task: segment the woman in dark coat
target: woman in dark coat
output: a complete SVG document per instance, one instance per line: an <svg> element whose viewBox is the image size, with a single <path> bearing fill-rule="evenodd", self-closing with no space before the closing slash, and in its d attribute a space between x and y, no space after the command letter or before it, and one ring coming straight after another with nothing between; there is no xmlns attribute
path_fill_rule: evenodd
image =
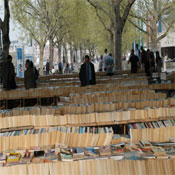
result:
<svg viewBox="0 0 175 175"><path fill-rule="evenodd" d="M5 88L7 90L16 89L16 85L15 76L16 76L13 63L12 62L12 56L10 55L8 55L7 59L3 66L2 73L3 88Z"/></svg>
<svg viewBox="0 0 175 175"><path fill-rule="evenodd" d="M130 57L128 63L128 65L131 61L131 73L137 73L138 66L139 62L139 58L134 54L134 50L132 48Z"/></svg>
<svg viewBox="0 0 175 175"><path fill-rule="evenodd" d="M35 88L36 88L36 81L35 83L36 79L35 70L33 66L32 68L32 64L30 60L26 60L26 64L25 65L26 69L24 73L24 84L26 89Z"/></svg>

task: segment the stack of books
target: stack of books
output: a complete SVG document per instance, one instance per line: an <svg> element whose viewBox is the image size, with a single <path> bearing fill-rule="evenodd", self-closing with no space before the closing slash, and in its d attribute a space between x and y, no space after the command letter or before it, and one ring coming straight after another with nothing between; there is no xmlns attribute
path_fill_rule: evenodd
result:
<svg viewBox="0 0 175 175"><path fill-rule="evenodd" d="M10 128L21 127L34 126L32 127L53 126L61 126L65 125L72 126L78 125L79 126L86 124L91 125L89 124L94 125L94 124L99 125L99 124L104 125L108 124L108 122L112 123L119 122L126 122L128 123L139 120L146 121L151 119L152 121L155 120L162 118L164 119L168 117L174 117L175 111L175 107L171 106L171 107L149 108L137 110L136 108L129 108L126 110L121 109L114 112L93 113L87 114L78 114L54 115L37 115L39 116L31 115L18 116L8 117L0 117L0 129Z"/></svg>
<svg viewBox="0 0 175 175"><path fill-rule="evenodd" d="M166 125L159 127L160 121L159 124L154 122L154 124L147 123L147 124L150 128L135 129L131 129L130 132L133 144L134 143L138 143L138 141L142 139L145 140L149 140L153 142L165 142L170 140L170 138L175 138L175 126L168 126L170 121L167 121L167 123L165 122L167 126L168 127L163 127ZM144 127L144 125L142 124L135 126ZM163 125L162 121L161 124Z"/></svg>
<svg viewBox="0 0 175 175"><path fill-rule="evenodd" d="M113 135L113 130L111 126L110 128L106 127L56 127L55 127L47 129L46 128L38 129L30 129L18 131L9 132L1 133L0 138L0 152L3 151L11 149L15 149L23 147L24 148L28 148L28 149L34 146L38 147L51 145L60 144L72 147L76 147L97 146L107 145L111 144L112 139Z"/></svg>
<svg viewBox="0 0 175 175"><path fill-rule="evenodd" d="M60 113L65 114L85 114L99 112L111 112L116 111L120 109L128 110L130 108L143 109L146 107L152 108L154 107L158 108L163 107L173 107L175 104L175 98L170 98L168 99L148 100L143 100L135 102L133 101L129 102L123 102L113 103L109 102L105 103L100 103L79 105L73 104L65 105L60 108Z"/></svg>
<svg viewBox="0 0 175 175"><path fill-rule="evenodd" d="M140 140L138 144L132 145L123 142L123 143L112 144L108 146L84 147L69 147L61 145L57 146L32 147L31 149L25 149L11 150L4 152L0 154L0 166L8 166L25 164L38 163L51 163L61 161L65 162L70 161L74 161L106 159L107 160L112 159L117 161L122 160L140 160L155 159L153 160L160 159L175 159L175 142L159 143L152 142Z"/></svg>
<svg viewBox="0 0 175 175"><path fill-rule="evenodd" d="M140 123L128 124L128 128L131 129L140 129L153 128L157 128L168 127L175 126L175 120L171 119L173 120L166 120L160 121L148 122Z"/></svg>

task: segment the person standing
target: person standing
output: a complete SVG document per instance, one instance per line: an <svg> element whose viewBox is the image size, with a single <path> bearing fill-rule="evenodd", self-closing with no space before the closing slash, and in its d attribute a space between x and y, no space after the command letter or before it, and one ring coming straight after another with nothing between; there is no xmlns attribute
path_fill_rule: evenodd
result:
<svg viewBox="0 0 175 175"><path fill-rule="evenodd" d="M67 73L71 73L71 71L69 63L66 64L65 73L69 74Z"/></svg>
<svg viewBox="0 0 175 175"><path fill-rule="evenodd" d="M63 66L61 62L59 62L58 66L59 74L62 74L63 70Z"/></svg>
<svg viewBox="0 0 175 175"><path fill-rule="evenodd" d="M91 85L95 85L96 83L96 79L94 66L90 61L90 59L88 55L85 56L85 61L81 66L79 74L79 78L81 82L81 86Z"/></svg>
<svg viewBox="0 0 175 175"><path fill-rule="evenodd" d="M139 58L134 54L134 50L132 48L130 57L128 63L128 64L131 63L131 73L137 73L138 66L139 62Z"/></svg>
<svg viewBox="0 0 175 175"><path fill-rule="evenodd" d="M114 61L112 57L112 56L111 52L108 57L107 55L106 62L107 75L112 76L114 73Z"/></svg>
<svg viewBox="0 0 175 175"><path fill-rule="evenodd" d="M136 49L135 50L137 58L138 56L139 62L141 62L140 58L141 60L140 55L140 50L138 44L136 44Z"/></svg>
<svg viewBox="0 0 175 175"><path fill-rule="evenodd" d="M104 71L108 70L106 69L106 65L105 62L106 64L107 53L107 49L105 49L103 57L103 67Z"/></svg>
<svg viewBox="0 0 175 175"><path fill-rule="evenodd" d="M35 75L35 80L37 81L39 76L39 72L34 65L32 61L30 61L30 67L34 69Z"/></svg>
<svg viewBox="0 0 175 175"><path fill-rule="evenodd" d="M25 65L26 69L24 73L24 84L26 89L35 88L36 88L36 81L35 83L36 79L35 71L34 66L33 68L30 60L26 60L26 64Z"/></svg>
<svg viewBox="0 0 175 175"><path fill-rule="evenodd" d="M149 62L150 58L150 50L148 48L146 54L145 68L145 72L147 76L150 76L150 72L149 69L150 71L150 66Z"/></svg>
<svg viewBox="0 0 175 175"><path fill-rule="evenodd" d="M47 60L46 67L46 75L49 75L50 69L50 64L49 60Z"/></svg>
<svg viewBox="0 0 175 175"><path fill-rule="evenodd" d="M158 73L159 73L161 72L162 64L163 66L162 62L162 58L160 56L159 52L157 50L156 55L156 64L157 64L156 68Z"/></svg>
<svg viewBox="0 0 175 175"><path fill-rule="evenodd" d="M51 71L53 76L55 73L55 69L53 65L52 67L52 70Z"/></svg>
<svg viewBox="0 0 175 175"><path fill-rule="evenodd" d="M152 73L155 72L155 57L153 52L150 52L149 63L149 73L150 71L149 75L152 76Z"/></svg>
<svg viewBox="0 0 175 175"><path fill-rule="evenodd" d="M16 85L15 77L16 75L14 68L14 66L12 62L12 56L10 55L8 55L6 61L7 62L4 62L2 69L2 76L3 88L6 90L16 89L17 86Z"/></svg>
<svg viewBox="0 0 175 175"><path fill-rule="evenodd" d="M146 68L145 67L145 66L147 59L147 54L143 47L141 47L141 61L142 67Z"/></svg>
<svg viewBox="0 0 175 175"><path fill-rule="evenodd" d="M99 72L102 72L103 68L103 55L101 55L99 63Z"/></svg>

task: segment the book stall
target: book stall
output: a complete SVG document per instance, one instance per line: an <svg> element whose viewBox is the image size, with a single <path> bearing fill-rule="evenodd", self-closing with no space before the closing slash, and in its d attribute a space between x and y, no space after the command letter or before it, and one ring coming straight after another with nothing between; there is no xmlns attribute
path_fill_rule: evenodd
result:
<svg viewBox="0 0 175 175"><path fill-rule="evenodd" d="M132 75L132 78L128 79L121 76L118 80L115 76L108 79L102 74L100 79L101 83L94 86L83 87L79 87L72 85L69 87L40 87L36 89L26 90L22 89L8 92L0 91L1 97L1 101L6 100L41 98L52 97L57 99L52 105L39 103L31 107L24 104L11 109L1 103L2 110L0 112L0 175L9 174L13 175L20 174L28 175L33 174L39 175L66 174L133 174L175 174L175 96L170 97L164 92L156 92L157 89L167 90L175 88L175 84L171 83L167 84L156 84L148 85L145 78ZM63 83L69 83L71 76L70 76ZM73 75L72 78L76 78L77 75ZM52 78L47 77L48 81Z"/></svg>

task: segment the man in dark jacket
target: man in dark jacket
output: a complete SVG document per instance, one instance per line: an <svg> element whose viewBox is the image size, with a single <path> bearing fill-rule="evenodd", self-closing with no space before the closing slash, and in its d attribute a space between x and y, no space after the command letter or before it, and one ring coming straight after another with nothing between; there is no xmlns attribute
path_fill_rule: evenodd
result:
<svg viewBox="0 0 175 175"><path fill-rule="evenodd" d="M143 47L141 47L141 62L143 67L145 68L145 65L147 61L147 54Z"/></svg>
<svg viewBox="0 0 175 175"><path fill-rule="evenodd" d="M35 88L36 88L36 84L35 79L36 81L35 71L33 67L31 65L31 61L30 60L26 60L26 65L25 63L26 71L24 73L24 84L26 89Z"/></svg>
<svg viewBox="0 0 175 175"><path fill-rule="evenodd" d="M96 79L94 66L90 61L90 59L88 55L86 55L85 58L85 63L81 65L79 76L81 82L81 86L91 85L95 85L96 83Z"/></svg>
<svg viewBox="0 0 175 175"><path fill-rule="evenodd" d="M130 57L128 63L128 65L131 61L131 73L137 73L138 66L139 62L139 58L134 54L134 50L132 48Z"/></svg>
<svg viewBox="0 0 175 175"><path fill-rule="evenodd" d="M49 60L47 60L46 67L46 75L49 75L50 69L50 64Z"/></svg>
<svg viewBox="0 0 175 175"><path fill-rule="evenodd" d="M7 90L16 89L16 87L15 76L16 76L13 63L12 62L12 56L10 55L8 55L6 62L4 62L2 70L2 76L3 88L5 88Z"/></svg>

